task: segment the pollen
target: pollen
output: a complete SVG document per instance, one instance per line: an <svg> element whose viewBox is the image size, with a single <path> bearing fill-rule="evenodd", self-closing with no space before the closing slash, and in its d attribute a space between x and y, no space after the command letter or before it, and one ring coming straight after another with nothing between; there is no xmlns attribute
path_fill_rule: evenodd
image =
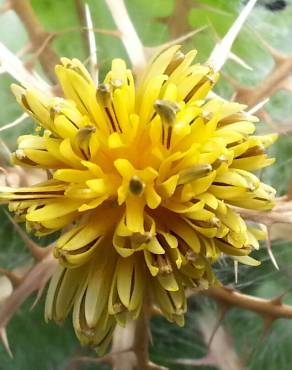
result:
<svg viewBox="0 0 292 370"><path fill-rule="evenodd" d="M8 204L17 221L26 223L26 229L40 236L60 232L55 244L54 256L59 262L50 284L47 296L45 314L47 320L63 321L72 312L74 329L81 343L91 345L103 352L109 344L116 324L125 325L127 320L138 318L145 299L151 298L168 320L183 326L187 306L185 290L189 287L199 291L219 284L213 270L213 263L223 256L254 266L259 263L249 256L266 236L260 227L248 224L240 215L240 209L269 210L274 206L275 190L260 180L255 172L273 163L266 153L267 148L276 140L276 135L255 135L257 118L246 113L243 105L213 97L209 94L219 77L208 64L192 64L197 51L183 54L178 45L159 53L141 75L134 77L122 59L115 59L103 82L96 85L81 62L63 58L55 70L63 91L63 98L52 97L30 88L13 85L12 89L18 102L41 129L18 138L18 147L12 158L18 166L39 168L50 171L52 178L30 187L16 188L0 187L0 199Z"/></svg>
<svg viewBox="0 0 292 370"><path fill-rule="evenodd" d="M133 176L130 181L129 186L129 190L132 195L136 195L138 196L142 195L144 191L145 185L142 181L138 176Z"/></svg>

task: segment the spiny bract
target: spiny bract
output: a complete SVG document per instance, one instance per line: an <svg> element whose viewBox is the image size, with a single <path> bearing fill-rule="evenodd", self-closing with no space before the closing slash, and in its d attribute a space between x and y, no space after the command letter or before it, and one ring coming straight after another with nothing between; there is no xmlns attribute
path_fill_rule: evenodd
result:
<svg viewBox="0 0 292 370"><path fill-rule="evenodd" d="M205 289L217 283L211 266L223 253L241 262L257 266L257 261L248 256L265 235L260 229L248 226L236 211L236 207L264 210L272 209L275 193L274 189L263 183L251 172L269 165L274 161L265 154L266 148L275 141L276 135L254 136L256 118L246 113L243 105L207 96L218 78L209 65L192 64L196 50L184 55L176 45L155 57L136 84L123 59L115 59L103 83L96 86L84 66L77 60L62 59L56 70L65 98L50 97L32 89L13 86L13 90L19 103L37 123L36 134L18 137L18 148L13 156L15 164L46 169L51 177L45 182L24 188L1 188L1 199L8 203L18 222L26 222L27 229L40 236L62 230L54 248L54 255L60 263L50 283L46 305L46 319L65 320L73 307L73 320L76 333L82 343L92 345L101 351L107 347L116 323L124 324L127 319L138 318L145 297L154 301L168 320L183 324L183 316L186 310L185 288Z"/></svg>

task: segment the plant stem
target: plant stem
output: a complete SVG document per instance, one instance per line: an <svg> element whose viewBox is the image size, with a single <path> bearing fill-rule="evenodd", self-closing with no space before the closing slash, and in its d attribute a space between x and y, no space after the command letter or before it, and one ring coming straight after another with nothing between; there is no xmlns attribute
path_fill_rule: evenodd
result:
<svg viewBox="0 0 292 370"><path fill-rule="evenodd" d="M26 29L32 45L34 50L41 50L41 52L38 56L44 71L50 80L55 83L56 81L56 77L54 71L55 66L58 62L59 58L55 52L52 48L50 44L52 38L49 33L44 30L43 27L38 20L31 5L29 0L9 0L12 8L20 18Z"/></svg>
<svg viewBox="0 0 292 370"><path fill-rule="evenodd" d="M149 329L150 307L151 306L149 302L145 302L140 317L136 320L129 320L124 328L117 326L114 333L113 340L112 353L116 353L120 351L124 351L123 354L113 356L113 366L114 370L132 370L136 368L140 370L145 370L149 369Z"/></svg>

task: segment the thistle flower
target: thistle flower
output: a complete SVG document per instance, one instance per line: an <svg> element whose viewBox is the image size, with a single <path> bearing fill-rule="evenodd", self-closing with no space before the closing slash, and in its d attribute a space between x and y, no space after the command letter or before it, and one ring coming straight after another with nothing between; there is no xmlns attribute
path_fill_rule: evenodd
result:
<svg viewBox="0 0 292 370"><path fill-rule="evenodd" d="M9 208L19 222L25 222L27 230L39 236L61 231L54 248L54 256L60 261L48 289L45 318L63 322L73 308L73 323L77 336L83 344L90 344L102 351L107 347L116 323L124 325L127 319L136 319L140 314L145 297L154 301L167 319L182 325L186 306L185 288L189 286L200 291L218 283L211 266L221 255L227 255L240 262L255 265L259 263L248 255L259 246L258 241L266 236L261 230L246 224L235 209L242 208L265 210L273 208L275 191L250 172L270 165L274 160L267 157L266 148L274 142L276 135L254 136L256 118L246 113L243 105L207 96L219 77L208 65L192 64L196 51L183 54L178 46L173 46L155 57L137 83L123 60L115 59L103 82L96 87L85 67L77 60L61 59L61 64L56 67L56 73L64 93L64 98L51 97L29 88L12 87L18 102L35 121L37 125L35 134L18 137L18 148L13 155L15 164L46 169L51 177L45 182L22 188L1 188L1 199L9 204Z"/></svg>

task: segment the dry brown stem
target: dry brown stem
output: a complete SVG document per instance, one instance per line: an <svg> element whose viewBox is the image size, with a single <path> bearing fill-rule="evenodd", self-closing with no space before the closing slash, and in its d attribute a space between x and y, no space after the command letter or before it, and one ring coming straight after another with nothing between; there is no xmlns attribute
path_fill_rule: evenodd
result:
<svg viewBox="0 0 292 370"><path fill-rule="evenodd" d="M171 38L175 38L180 36L186 34L192 30L188 22L188 15L194 4L193 0L175 0L173 14L165 20L165 23L167 23L169 27Z"/></svg>
<svg viewBox="0 0 292 370"><path fill-rule="evenodd" d="M56 81L56 77L54 71L54 66L58 63L59 57L53 49L50 42L52 39L49 33L44 30L42 26L39 22L34 12L29 0L10 0L11 6L19 17L23 23L26 29L31 42L32 46L34 50L42 50L39 54L39 59L44 71L50 80L55 83Z"/></svg>
<svg viewBox="0 0 292 370"><path fill-rule="evenodd" d="M251 311L255 312L261 315L266 318L267 317L273 320L277 319L282 318L292 319L292 306L281 303L281 299L266 299L255 297L245 294L239 292L234 289L223 287L221 288L212 288L208 290L204 293L211 298L230 307L239 307Z"/></svg>
<svg viewBox="0 0 292 370"><path fill-rule="evenodd" d="M150 336L149 321L153 312L152 301L145 297L143 309L138 319L134 321L128 321L125 328L117 327L114 333L112 351L109 355L114 370L130 370L134 369L141 370L168 370L167 368L158 365L150 361L149 356L149 346Z"/></svg>
<svg viewBox="0 0 292 370"><path fill-rule="evenodd" d="M25 275L22 280L9 297L5 301L0 308L0 329L2 340L7 350L9 351L9 347L8 342L6 336L6 327L10 320L13 316L17 310L28 297L34 292L38 291L42 291L47 282L52 275L56 265L56 261L53 257L51 251L53 247L47 247L47 253L45 257L40 261L33 266Z"/></svg>
<svg viewBox="0 0 292 370"><path fill-rule="evenodd" d="M72 26L74 27L69 27L60 31L56 31L52 33L53 35L53 37L59 37L64 35L68 33L75 32L81 32L85 33L89 31L89 29L87 26L81 27L76 27ZM119 30L104 29L93 27L91 30L96 33L120 38L121 36L121 34Z"/></svg>
<svg viewBox="0 0 292 370"><path fill-rule="evenodd" d="M151 311L151 303L145 300L144 306L140 316L136 321L129 321L124 329L119 327L115 329L112 352L113 368L116 370L128 370L136 368L142 370L154 369L156 365L150 362L149 357L149 322Z"/></svg>
<svg viewBox="0 0 292 370"><path fill-rule="evenodd" d="M231 337L223 326L219 325L216 331L216 335L210 346L207 355L202 358L198 359L180 359L175 362L180 364L194 366L215 366L221 370L244 370L245 368L242 359L238 355L235 350L234 346L234 342ZM207 344L211 335L213 331L214 326L217 326L216 321L216 314L212 311L204 311L204 313L199 316L198 319L199 326L205 342Z"/></svg>
<svg viewBox="0 0 292 370"><path fill-rule="evenodd" d="M140 370L148 370L149 368L149 323L151 307L151 303L146 301L144 307L142 314L137 322L135 330L134 345L134 351L136 356L137 362L137 368Z"/></svg>
<svg viewBox="0 0 292 370"><path fill-rule="evenodd" d="M75 0L75 6L76 10L79 20L79 22L82 28L86 28L87 26L85 11L84 2L83 4L82 0ZM87 33L82 32L81 35L82 35L83 43L85 47L85 50L86 54L90 54L90 48L88 38L86 34Z"/></svg>
<svg viewBox="0 0 292 370"><path fill-rule="evenodd" d="M237 89L236 100L249 106L253 106L255 105L265 98L270 96L282 87L283 82L289 77L292 71L292 56L287 56L287 57L276 60L274 67L265 79L257 86L250 88L241 87Z"/></svg>
<svg viewBox="0 0 292 370"><path fill-rule="evenodd" d="M276 223L292 223L292 201L285 196L281 198L277 198L275 207L270 211L258 211L249 209L245 209L236 207L231 207L245 219L256 222L259 222L269 227L270 226Z"/></svg>

